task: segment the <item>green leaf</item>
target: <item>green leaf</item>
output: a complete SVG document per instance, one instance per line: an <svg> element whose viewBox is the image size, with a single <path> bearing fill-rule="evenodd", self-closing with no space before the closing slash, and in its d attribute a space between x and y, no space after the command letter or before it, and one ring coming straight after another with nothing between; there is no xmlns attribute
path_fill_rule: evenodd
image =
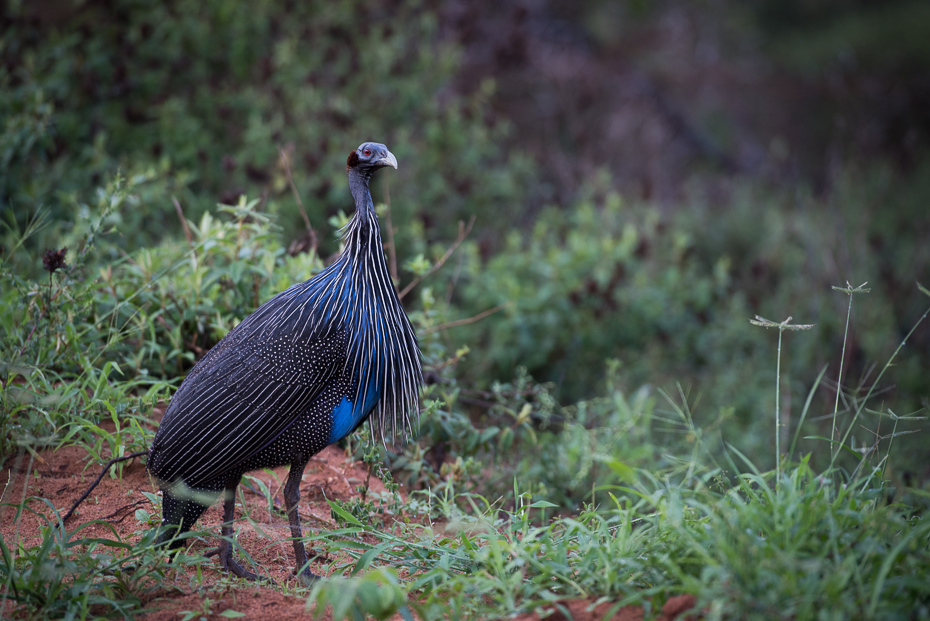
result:
<svg viewBox="0 0 930 621"><path fill-rule="evenodd" d="M544 500L538 500L527 506L527 508L554 508L559 506L555 504Z"/></svg>
<svg viewBox="0 0 930 621"><path fill-rule="evenodd" d="M348 523L361 527L363 527L362 523L342 507L333 501L328 501L332 511L334 512L344 520Z"/></svg>
<svg viewBox="0 0 930 621"><path fill-rule="evenodd" d="M634 469L628 465L616 459L609 459L604 461L608 466L621 480L625 481L636 482L636 474Z"/></svg>

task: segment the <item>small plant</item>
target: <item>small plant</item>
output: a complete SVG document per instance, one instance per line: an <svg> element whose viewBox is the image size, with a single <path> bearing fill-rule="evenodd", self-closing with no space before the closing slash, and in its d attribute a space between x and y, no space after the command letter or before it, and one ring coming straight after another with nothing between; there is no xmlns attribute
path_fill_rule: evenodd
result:
<svg viewBox="0 0 930 621"><path fill-rule="evenodd" d="M385 620L399 613L406 621L413 621L414 618L407 603L406 591L399 579L396 572L388 568L380 568L361 576L352 578L324 579L317 581L308 598L308 609L312 607L314 612L314 619L322 617L326 609L331 606L333 619L351 619L355 621L363 621L368 614L376 619Z"/></svg>
<svg viewBox="0 0 930 621"><path fill-rule="evenodd" d="M859 286L854 288L847 282L846 288L842 288L834 286L833 290L844 292L848 295L849 301L843 339L843 347L841 352L836 394L833 415L831 431L831 443L830 447L831 453L831 459L835 452L835 448L833 443L837 429L837 420L838 408L841 391L843 375L843 368L846 356L846 351L852 307L853 298L853 294L860 293L867 293L871 290L864 288L867 282Z"/></svg>
<svg viewBox="0 0 930 621"><path fill-rule="evenodd" d="M177 614L181 617L180 621L192 621L197 618L200 621L207 621L209 617L214 615L225 618L230 619L245 617L245 613L239 612L232 609L227 609L218 613L214 613L213 608L216 603L211 597L205 597L201 602L201 606L199 610L189 611L179 611Z"/></svg>
<svg viewBox="0 0 930 621"><path fill-rule="evenodd" d="M149 502L151 506L151 511L143 508L136 509L134 516L136 520L143 529L139 534L148 530L156 528L161 525L161 513L162 509L161 502L161 497L159 494L143 491L142 494Z"/></svg>
<svg viewBox="0 0 930 621"><path fill-rule="evenodd" d="M846 443L867 403L887 370L891 367L893 362L914 332L927 317L930 313L930 307L925 312L920 316L902 340L881 370L862 400L858 402L853 416L837 448L831 453L831 469L834 465L841 449L847 448ZM905 417L899 417L892 414L895 425L893 433L889 436L883 437L879 436L876 444L886 437L891 440L897 435L897 423ZM859 469L872 452L870 449L862 457L854 472L858 472ZM930 297L930 291L918 283L917 286L920 292ZM913 420L916 418L912 416L907 418Z"/></svg>
<svg viewBox="0 0 930 621"><path fill-rule="evenodd" d="M78 618L88 615L93 607L103 606L130 619L142 606L141 596L178 569L202 562L202 557L177 556L173 564L166 563L164 554L155 546L155 531L148 531L136 544L122 540L112 525L102 521L87 522L70 529L64 525L59 514L47 500L30 498L20 505L4 505L4 510L15 509L15 520L19 520L23 512L32 513L44 522L39 544L29 547L0 538L0 584L4 584L3 601L11 600L35 618ZM80 532L94 525L102 527L113 537L81 537ZM51 513L51 519L32 507L35 502Z"/></svg>

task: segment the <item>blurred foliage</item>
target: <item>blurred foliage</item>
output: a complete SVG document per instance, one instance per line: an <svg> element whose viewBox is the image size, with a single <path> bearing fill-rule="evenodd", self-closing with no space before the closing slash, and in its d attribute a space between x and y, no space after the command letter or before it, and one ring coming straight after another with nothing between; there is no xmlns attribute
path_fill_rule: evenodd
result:
<svg viewBox="0 0 930 621"><path fill-rule="evenodd" d="M920 0L762 0L754 5L753 15L759 40L774 65L802 81L799 95L806 114L795 123L802 130L798 136L811 152L795 155L803 167L823 167L828 178L836 157L859 162L873 162L877 155L891 158L906 169L918 165L930 146L930 117L925 113L930 106L930 5ZM814 163L819 157L825 160L821 165Z"/></svg>
<svg viewBox="0 0 930 621"><path fill-rule="evenodd" d="M42 0L7 3L2 11L4 30L0 46L0 119L0 207L13 212L20 227L39 209L48 210L52 224L31 241L37 247L50 246L78 217L75 204L119 168L133 173L156 170L163 186L141 197L136 210L125 214L120 231L126 249L150 243L178 227L170 197L176 196L194 221L218 201L235 205L240 195L260 196L263 211L282 212L287 231L303 230L289 185L285 157L313 224L350 205L343 180L342 161L363 139L385 142L401 162L392 198L397 221L422 220L443 232L467 214L487 215L505 226L519 209L528 162L499 148L507 125L486 123L483 111L492 88L490 83L467 99L447 90L456 65L456 50L438 36L436 17L417 1L372 4L348 0L337 2L232 2L224 0L141 3L132 1L70 3ZM328 235L321 240L326 253L337 250Z"/></svg>
<svg viewBox="0 0 930 621"><path fill-rule="evenodd" d="M770 36L780 52L796 67L809 70L834 63L860 64L863 69L913 69L930 66L930 8L923 2L911 0L764 0L757 3L756 14L761 29Z"/></svg>
<svg viewBox="0 0 930 621"><path fill-rule="evenodd" d="M467 376L479 386L521 364L542 381L555 383L554 396L567 404L601 391L604 359L619 359L622 384L629 390L651 383L670 391L675 382L681 383L698 419L706 423L732 414L742 431L734 441L746 450L767 452L771 449L763 421L774 406L770 388L775 341L754 332L747 320L756 314L817 324L815 332L786 342L788 412L798 412L821 367L829 362L834 381L845 327L847 298L830 287L845 286L845 279L869 282L873 293L856 302L850 339L854 353L845 360L844 404L862 395L875 376L869 370L887 358L927 306L915 283L930 267L930 248L908 229L930 230L930 216L924 208L925 174L902 178L886 168L842 177L833 196L827 201L799 194L785 195L757 185L746 185L724 206L695 198L688 209L665 215L651 206L625 204L615 193L591 191L569 210L544 210L529 233L511 232L504 248L487 262L481 261L474 246L466 246L464 257L448 287L455 287L449 312L466 317L507 302L505 310L445 335L449 343L463 342L482 354L465 360ZM925 407L930 331L922 325L898 360L889 399L901 414ZM814 406L832 412L833 391L823 387Z"/></svg>

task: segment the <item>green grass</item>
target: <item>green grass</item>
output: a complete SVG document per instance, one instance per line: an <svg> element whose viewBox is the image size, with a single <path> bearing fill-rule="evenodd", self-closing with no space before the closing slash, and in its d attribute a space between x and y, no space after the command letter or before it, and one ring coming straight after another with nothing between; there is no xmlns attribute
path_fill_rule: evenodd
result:
<svg viewBox="0 0 930 621"><path fill-rule="evenodd" d="M45 499L29 498L17 504L5 503L3 509L14 512L13 520L18 521L24 511L32 512L43 521L41 542L33 546L23 546L17 541L5 541L0 537L0 579L3 585L2 602L12 601L18 610L32 618L85 618L88 614L130 618L144 610L141 596L158 589L186 567L204 562L203 557L180 554L169 565L164 554L155 547L156 530L150 530L134 541L123 541L113 526L104 521L90 521L68 528L61 520L56 508ZM92 525L99 525L109 530L112 537L82 537L82 532ZM38 510L32 505L37 505L46 511Z"/></svg>
<svg viewBox="0 0 930 621"><path fill-rule="evenodd" d="M349 617L354 609L383 619L398 607L382 607L401 584L411 595L403 604L422 618L496 618L566 598L610 599L618 605L638 604L657 609L669 596L690 593L710 619L816 619L826 610L829 618L927 618L930 525L901 504L889 504L877 475L840 489L802 463L785 469L777 492L772 487L774 473L742 473L724 484L718 471L709 470L691 486L673 484L641 471L634 485L616 491L605 504L543 523L538 518L549 502L523 503L518 495L516 511L506 511L478 496L434 498L444 521L441 526L406 527L393 532L370 528L345 514L348 527L317 537L332 550L350 551L353 561L332 567L331 571L363 575L374 564L366 579L334 577L316 584L310 600L333 606L338 618ZM371 581L381 582L387 593L377 597L357 593L364 583L372 591ZM361 536L373 537L378 543L362 544ZM398 582L395 571L404 572L406 583Z"/></svg>

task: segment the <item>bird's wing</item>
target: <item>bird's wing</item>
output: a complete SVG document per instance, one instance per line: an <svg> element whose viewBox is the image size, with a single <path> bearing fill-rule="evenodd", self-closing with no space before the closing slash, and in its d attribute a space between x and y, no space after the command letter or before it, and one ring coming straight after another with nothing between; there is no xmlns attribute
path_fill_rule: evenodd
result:
<svg viewBox="0 0 930 621"><path fill-rule="evenodd" d="M312 330L301 331L298 324L304 321L301 312L290 312L295 306L275 297L279 304L266 304L217 344L190 373L169 405L152 446L149 468L162 481L173 482L179 478L192 487L209 483L267 446L305 410L333 376L344 369L348 339L345 330L322 333Z"/></svg>

